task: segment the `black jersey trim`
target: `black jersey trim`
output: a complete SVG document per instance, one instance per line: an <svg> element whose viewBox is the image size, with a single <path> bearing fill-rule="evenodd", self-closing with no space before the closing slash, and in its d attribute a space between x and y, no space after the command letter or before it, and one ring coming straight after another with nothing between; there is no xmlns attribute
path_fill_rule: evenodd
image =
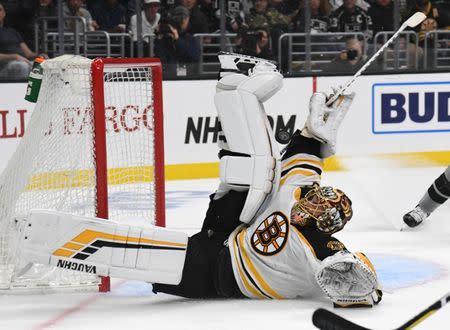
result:
<svg viewBox="0 0 450 330"><path fill-rule="evenodd" d="M312 165L306 164L300 164L293 166L281 172L281 177L282 177L287 174L292 170L298 168L302 168L311 170L315 171L318 175L321 175L322 174L322 170L318 167Z"/></svg>
<svg viewBox="0 0 450 330"><path fill-rule="evenodd" d="M321 158L321 142L315 139L306 137L301 135L301 133L298 129L293 135L288 145L284 154L283 153L282 161L290 157L299 153L304 153L316 156L316 157Z"/></svg>
<svg viewBox="0 0 450 330"><path fill-rule="evenodd" d="M114 242L99 240L98 240L93 243L90 245L100 248L104 247L121 248L142 249L168 250L186 250L186 248L182 247L176 247L162 246L156 245L134 244L126 243Z"/></svg>

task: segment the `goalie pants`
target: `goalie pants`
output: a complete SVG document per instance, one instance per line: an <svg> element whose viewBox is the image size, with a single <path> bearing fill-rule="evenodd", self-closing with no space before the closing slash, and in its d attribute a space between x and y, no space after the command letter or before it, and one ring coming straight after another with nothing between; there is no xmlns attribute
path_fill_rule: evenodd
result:
<svg viewBox="0 0 450 330"><path fill-rule="evenodd" d="M190 237L188 241L188 245L184 267L181 282L177 285L170 285L157 283L153 284L153 290L155 293L160 292L190 298L235 298L244 297L238 287L234 277L229 249L227 245L227 240L232 231L241 224L239 217L246 199L247 192L238 192L232 190L218 200L214 200L214 194L210 196L210 203L200 232Z"/></svg>

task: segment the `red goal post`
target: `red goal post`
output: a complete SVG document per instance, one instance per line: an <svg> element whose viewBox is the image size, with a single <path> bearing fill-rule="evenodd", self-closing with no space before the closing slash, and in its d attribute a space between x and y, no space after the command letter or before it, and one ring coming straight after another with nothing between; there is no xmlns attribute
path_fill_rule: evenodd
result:
<svg viewBox="0 0 450 330"><path fill-rule="evenodd" d="M94 109L94 116L103 120L94 120L95 124L95 132L94 147L97 151L96 160L97 200L97 212L96 216L100 218L108 219L108 197L106 139L105 101L104 80L104 71L105 67L149 67L152 72L153 95L154 139L154 156L155 185L156 189L159 193L155 195L155 214L157 226L165 227L165 195L164 172L164 142L162 88L162 67L159 59L151 58L136 58L132 59L118 58L98 58L93 61L91 66L92 80L92 102ZM105 292L110 290L110 279L104 276L99 287L100 292Z"/></svg>

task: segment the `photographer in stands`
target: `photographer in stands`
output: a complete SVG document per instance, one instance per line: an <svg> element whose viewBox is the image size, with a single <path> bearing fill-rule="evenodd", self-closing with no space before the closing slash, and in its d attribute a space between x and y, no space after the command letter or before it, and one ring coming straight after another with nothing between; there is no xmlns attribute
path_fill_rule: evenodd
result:
<svg viewBox="0 0 450 330"><path fill-rule="evenodd" d="M269 33L266 29L250 30L247 28L243 27L238 31L236 52L242 54L253 56L258 56L256 57L272 60L274 59L273 53L271 51L270 46Z"/></svg>
<svg viewBox="0 0 450 330"><path fill-rule="evenodd" d="M180 76L186 76L195 72L196 64L200 58L200 48L197 39L187 31L189 26L190 18L190 14L188 9L182 6L178 6L166 14L161 17L158 33L158 37L155 41L155 55L160 58L164 68L163 72L169 77Z"/></svg>
<svg viewBox="0 0 450 330"><path fill-rule="evenodd" d="M4 79L11 80L18 80L18 81L27 79L29 73L32 65L31 60L38 56L38 54L32 51L27 45L19 33L15 29L4 26L4 23L6 15L6 11L2 2L0 2L0 80Z"/></svg>
<svg viewBox="0 0 450 330"><path fill-rule="evenodd" d="M363 45L361 41L355 38L351 38L346 41L346 45L345 49L340 52L339 56L329 63L323 67L325 72L342 73L354 73L364 64L366 56L363 53Z"/></svg>

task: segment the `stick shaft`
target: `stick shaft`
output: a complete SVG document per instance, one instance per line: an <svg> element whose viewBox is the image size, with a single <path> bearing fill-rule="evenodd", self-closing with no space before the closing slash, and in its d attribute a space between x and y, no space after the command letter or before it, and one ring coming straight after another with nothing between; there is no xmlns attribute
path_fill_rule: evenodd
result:
<svg viewBox="0 0 450 330"><path fill-rule="evenodd" d="M404 330L411 329L420 323L435 312L441 308L450 301L450 292L449 292L427 308L406 322L398 328L395 330Z"/></svg>
<svg viewBox="0 0 450 330"><path fill-rule="evenodd" d="M397 37L406 27L405 23L399 29L371 58L359 69L351 79L347 81L347 82L331 99L327 101L326 105L329 106L341 95L343 94L343 93L367 68Z"/></svg>

